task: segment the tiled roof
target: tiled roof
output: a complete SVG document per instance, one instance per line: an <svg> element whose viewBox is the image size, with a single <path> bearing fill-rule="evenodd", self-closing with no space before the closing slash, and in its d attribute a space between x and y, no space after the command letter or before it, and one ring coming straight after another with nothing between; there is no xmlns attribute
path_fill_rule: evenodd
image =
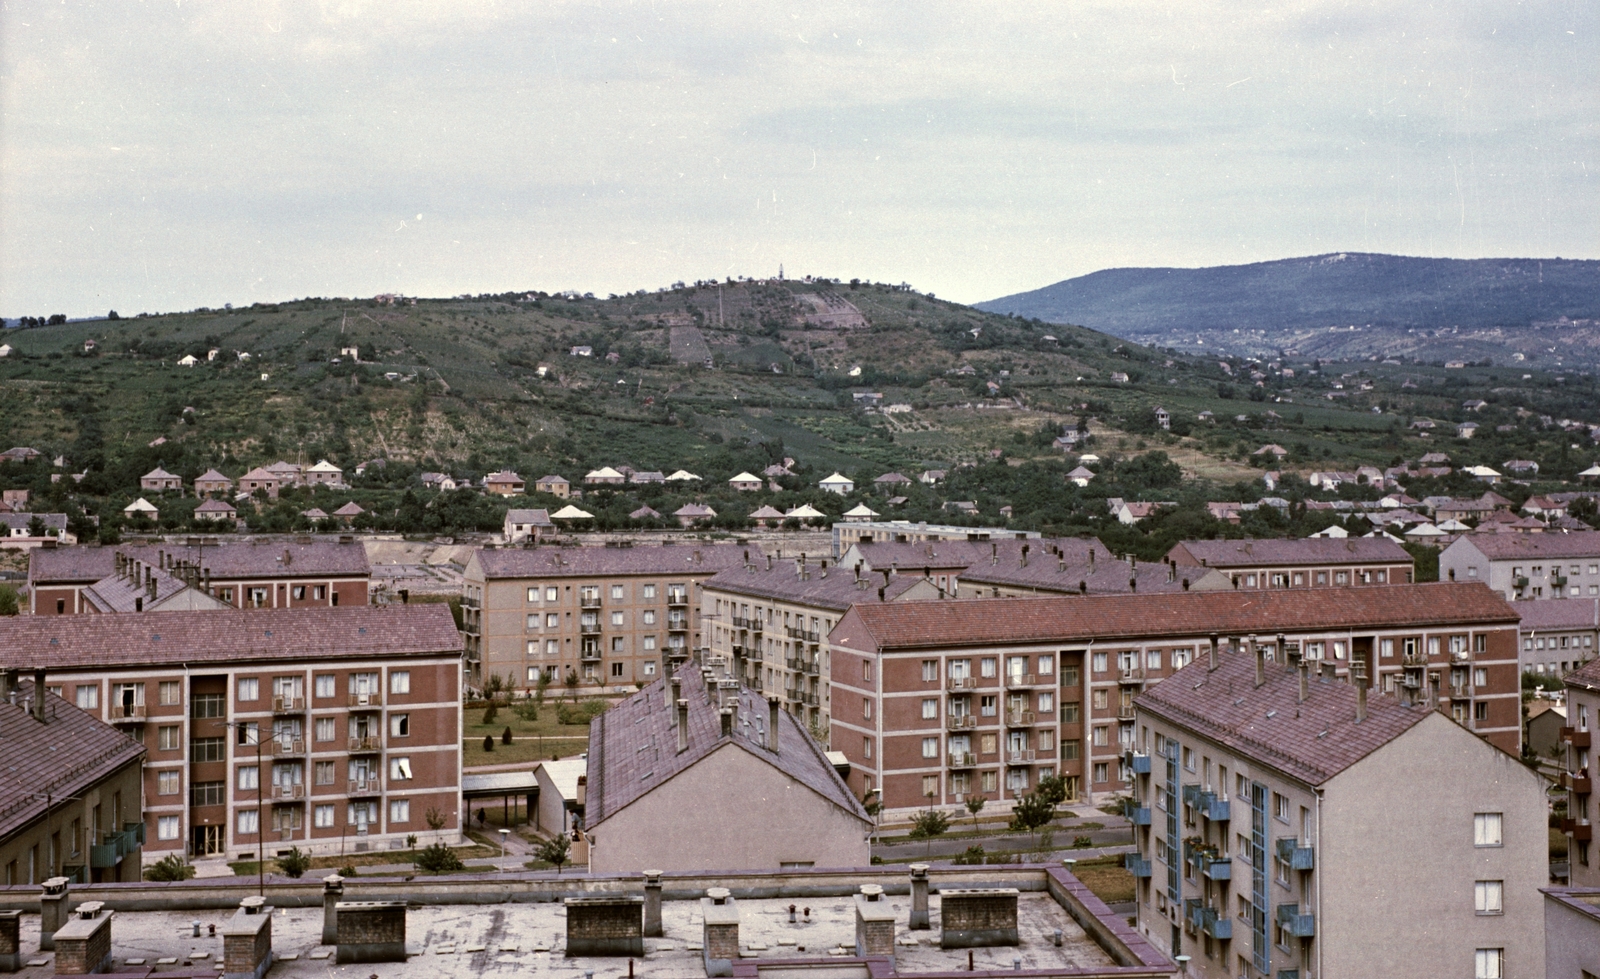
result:
<svg viewBox="0 0 1600 979"><path fill-rule="evenodd" d="M739 686L734 736L723 739L716 690L708 694L703 674L691 662L679 668L682 698L688 701L688 749L678 752L676 708L667 708L667 677L661 677L591 721L585 823L593 829L659 785L685 772L714 751L731 744L768 763L865 823L871 820L803 726L786 711L778 711L779 750L775 753L765 747L768 703L757 691ZM706 785L707 797L727 789L724 785Z"/></svg>
<svg viewBox="0 0 1600 979"><path fill-rule="evenodd" d="M237 513L236 508L224 501L213 499L207 499L195 508L195 513Z"/></svg>
<svg viewBox="0 0 1600 979"><path fill-rule="evenodd" d="M1413 558L1399 545L1381 538L1313 538L1303 539L1194 540L1179 542L1167 555L1181 561L1185 552L1197 562L1217 568L1304 564L1345 564L1378 562L1411 563Z"/></svg>
<svg viewBox="0 0 1600 979"><path fill-rule="evenodd" d="M1265 591L1194 591L1179 594L1031 597L857 606L835 630L833 642L888 649L983 645L1013 642L1047 642L1140 636L1190 636L1214 632L1228 636L1272 631L1518 622L1516 610L1485 584L1475 582Z"/></svg>
<svg viewBox="0 0 1600 979"><path fill-rule="evenodd" d="M46 805L76 796L130 764L138 762L146 748L120 730L106 724L53 695L47 695L44 722L38 721L21 705L38 694L31 680L21 680L15 705L0 697L0 743L5 745L5 757L0 770L0 841L45 815Z"/></svg>
<svg viewBox="0 0 1600 979"><path fill-rule="evenodd" d="M352 501L345 504L334 511L334 516L349 517L358 516L366 511L357 504Z"/></svg>
<svg viewBox="0 0 1600 979"><path fill-rule="evenodd" d="M228 611L182 614L152 612L115 615L25 616L0 618L0 661L13 668L96 669L149 665L460 655L463 640L445 603L418 603L409 605Z"/></svg>
<svg viewBox="0 0 1600 979"><path fill-rule="evenodd" d="M540 527L553 527L548 510L543 508L527 509L514 508L507 510L506 521L515 524L529 524Z"/></svg>
<svg viewBox="0 0 1600 979"><path fill-rule="evenodd" d="M1590 660L1582 666L1563 677L1564 681L1569 685L1582 687L1586 689L1600 691L1600 658L1595 658Z"/></svg>
<svg viewBox="0 0 1600 979"><path fill-rule="evenodd" d="M31 523L36 519L42 522L47 529L53 529L59 531L66 531L68 523L67 516L63 513L37 513L20 512L16 513L0 513L0 526L4 526L9 530L19 529L26 530Z"/></svg>
<svg viewBox="0 0 1600 979"><path fill-rule="evenodd" d="M1069 564L1086 563L1092 550L1098 560L1115 563L1113 555L1095 538L1045 538L1025 540L1009 539L989 541L951 540L916 542L861 541L851 547L866 562L866 569L900 568L975 569L980 565L997 566L1001 564L1020 566L1023 547L1027 547L1031 562L1054 564L1059 556L1065 555Z"/></svg>
<svg viewBox="0 0 1600 979"><path fill-rule="evenodd" d="M1202 657L1135 699L1136 707L1191 730L1256 762L1272 767L1311 786L1319 786L1398 737L1433 713L1424 706L1403 706L1395 697L1370 690L1366 718L1357 722L1357 690L1349 683L1312 677L1307 700L1300 702L1298 672L1279 662L1267 662L1264 683L1256 687L1254 657L1244 652L1220 655L1214 672Z"/></svg>
<svg viewBox="0 0 1600 979"><path fill-rule="evenodd" d="M147 480L158 479L177 479L175 475L158 466L147 474L140 478Z"/></svg>
<svg viewBox="0 0 1600 979"><path fill-rule="evenodd" d="M1522 629L1526 631L1533 630L1600 628L1600 599L1560 598L1517 601L1511 604L1522 617Z"/></svg>
<svg viewBox="0 0 1600 979"><path fill-rule="evenodd" d="M544 577L588 577L623 574L708 576L743 562L740 548L734 545L668 545L664 546L545 548L511 550L479 549L472 558L487 579Z"/></svg>
<svg viewBox="0 0 1600 979"><path fill-rule="evenodd" d="M232 480L228 477L214 469L209 469L203 474L197 478L196 482L222 482L231 484Z"/></svg>
<svg viewBox="0 0 1600 979"><path fill-rule="evenodd" d="M1585 532L1497 535L1471 538L1470 544L1486 557L1492 560L1581 557L1600 555L1600 531Z"/></svg>
<svg viewBox="0 0 1600 979"><path fill-rule="evenodd" d="M224 603L197 589L186 595L190 590L186 583L163 571L150 568L148 581L153 581L156 587L155 596L151 595L146 580L135 581L123 575L113 575L84 588L83 600L98 613L134 613L138 611L192 611L198 609L213 611L229 608Z"/></svg>
<svg viewBox="0 0 1600 979"><path fill-rule="evenodd" d="M251 542L224 542L203 547L174 542L111 547L85 546L32 551L30 555L29 578L33 584L97 581L114 573L116 552L154 566L160 566L162 552L171 561L189 562L208 570L214 579L302 577L315 575L370 576L370 568L363 544L320 540L311 543Z"/></svg>
<svg viewBox="0 0 1600 979"><path fill-rule="evenodd" d="M1144 594L1183 592L1195 587L1210 588L1232 587L1230 581L1218 570L1193 566L1177 566L1174 570L1165 564L1142 564L1132 567L1122 561L1110 560L1063 565L1048 557L1032 560L1026 568L1014 561L992 565L984 560L960 572L959 579L964 584L1022 587L1061 593L1114 594Z"/></svg>
<svg viewBox="0 0 1600 979"><path fill-rule="evenodd" d="M281 481L284 477L261 467L255 467L241 477L241 481L249 481L264 482Z"/></svg>
<svg viewBox="0 0 1600 979"><path fill-rule="evenodd" d="M857 603L878 602L878 587L883 587L885 600L893 600L925 579L913 574L892 575L886 584L881 576L863 576L864 585L858 584L852 570L836 566L825 568L815 564L808 565L807 577L802 579L793 561L779 561L769 571L765 566L734 567L720 572L704 581L703 588L842 611Z"/></svg>

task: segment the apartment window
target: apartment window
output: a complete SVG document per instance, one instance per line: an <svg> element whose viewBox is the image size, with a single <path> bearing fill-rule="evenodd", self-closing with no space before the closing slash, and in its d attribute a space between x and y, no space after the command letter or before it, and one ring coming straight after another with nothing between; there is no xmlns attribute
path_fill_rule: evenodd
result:
<svg viewBox="0 0 1600 979"><path fill-rule="evenodd" d="M241 746L255 746L259 741L259 725L254 722L247 722L238 725L235 729L236 733L236 743Z"/></svg>
<svg viewBox="0 0 1600 979"><path fill-rule="evenodd" d="M610 648L612 653L617 654L622 654L625 650L625 637L618 636L612 638Z"/></svg>
<svg viewBox="0 0 1600 979"><path fill-rule="evenodd" d="M656 624L656 611L647 609L642 612L642 625L651 626ZM621 624L620 622L615 624Z"/></svg>
<svg viewBox="0 0 1600 979"><path fill-rule="evenodd" d="M319 674L314 677L314 695L318 698L331 698L336 696L336 677L331 674Z"/></svg>
<svg viewBox="0 0 1600 979"><path fill-rule="evenodd" d="M1037 710L1042 714L1048 713L1054 711L1054 696L1050 693L1040 693L1037 697Z"/></svg>
<svg viewBox="0 0 1600 979"><path fill-rule="evenodd" d="M195 806L202 806L221 805L224 801L226 783L222 781L192 783L190 791L190 805Z"/></svg>
<svg viewBox="0 0 1600 979"><path fill-rule="evenodd" d="M1475 721L1488 721L1488 703L1485 701L1476 701L1473 706L1473 716Z"/></svg>
<svg viewBox="0 0 1600 979"><path fill-rule="evenodd" d="M998 776L996 772L992 771L986 771L981 773L981 779L982 791L987 793L997 791L998 785Z"/></svg>
<svg viewBox="0 0 1600 979"><path fill-rule="evenodd" d="M225 715L224 694L195 694L191 699L191 718L219 718Z"/></svg>
<svg viewBox="0 0 1600 979"><path fill-rule="evenodd" d="M1092 742L1095 746L1100 747L1107 746L1109 742L1109 727L1105 726L1094 726L1092 734Z"/></svg>
<svg viewBox="0 0 1600 979"><path fill-rule="evenodd" d="M938 680L938 660L921 660L922 681L927 682L933 682Z"/></svg>
<svg viewBox="0 0 1600 979"><path fill-rule="evenodd" d="M1076 760L1080 757L1081 745L1081 741L1074 739L1069 740L1063 740L1061 743L1061 760L1066 761Z"/></svg>
<svg viewBox="0 0 1600 979"><path fill-rule="evenodd" d="M1487 651L1486 644L1487 635L1479 634L1473 635L1473 651L1481 653Z"/></svg>
<svg viewBox="0 0 1600 979"><path fill-rule="evenodd" d="M870 720L872 716L872 702L869 698L863 701L863 715L864 719Z"/></svg>
<svg viewBox="0 0 1600 979"><path fill-rule="evenodd" d="M390 758L389 769L389 779L394 780L410 780L413 776L409 757L403 757Z"/></svg>
<svg viewBox="0 0 1600 979"><path fill-rule="evenodd" d="M392 800L389 805L389 820L390 824L403 823L408 823L410 818L410 800Z"/></svg>
<svg viewBox="0 0 1600 979"><path fill-rule="evenodd" d="M1289 803L1287 797L1279 793L1273 792L1273 814L1276 819L1284 822L1288 822L1289 816Z"/></svg>
<svg viewBox="0 0 1600 979"><path fill-rule="evenodd" d="M391 737L409 737L409 715L402 713L390 715L389 733Z"/></svg>
<svg viewBox="0 0 1600 979"><path fill-rule="evenodd" d="M334 718L318 718L315 722L315 740L319 742L330 742L336 740L336 722Z"/></svg>
<svg viewBox="0 0 1600 979"><path fill-rule="evenodd" d="M1503 890L1503 882L1498 880L1480 880L1475 882L1475 912L1479 915L1498 915L1503 914L1502 894Z"/></svg>
<svg viewBox="0 0 1600 979"><path fill-rule="evenodd" d="M624 597L624 586L619 584L613 584L610 590L610 597L614 600L622 600Z"/></svg>
<svg viewBox="0 0 1600 979"><path fill-rule="evenodd" d="M1392 658L1394 655L1394 643L1393 639L1381 639L1379 643L1380 655L1381 658Z"/></svg>
<svg viewBox="0 0 1600 979"><path fill-rule="evenodd" d="M1106 762L1096 763L1093 767L1093 780L1097 783L1104 783L1109 781L1109 767Z"/></svg>
<svg viewBox="0 0 1600 979"><path fill-rule="evenodd" d="M221 737L193 738L190 744L190 759L192 763L215 762L224 760L225 754L225 739Z"/></svg>
<svg viewBox="0 0 1600 979"><path fill-rule="evenodd" d="M997 716L997 711L998 697L993 695L980 696L980 715L988 717Z"/></svg>
<svg viewBox="0 0 1600 979"><path fill-rule="evenodd" d="M1039 732L1037 747L1040 752L1053 751L1055 747L1054 734L1052 730L1047 729Z"/></svg>
<svg viewBox="0 0 1600 979"><path fill-rule="evenodd" d="M403 670L390 671L389 678L389 693L394 694L410 694L410 672Z"/></svg>
<svg viewBox="0 0 1600 979"><path fill-rule="evenodd" d="M256 790L259 786L259 766L252 765L250 766L241 766L237 771L237 787L241 790Z"/></svg>
<svg viewBox="0 0 1600 979"><path fill-rule="evenodd" d="M1154 670L1160 670L1162 662L1162 651L1158 649L1154 650L1148 650L1146 654L1146 663L1147 669Z"/></svg>
<svg viewBox="0 0 1600 979"><path fill-rule="evenodd" d="M1473 682L1475 686L1481 687L1486 686L1488 682L1487 669L1480 667L1473 670Z"/></svg>
<svg viewBox="0 0 1600 979"><path fill-rule="evenodd" d="M863 742L863 753L865 759L872 759L873 743L871 737L864 737Z"/></svg>
<svg viewBox="0 0 1600 979"><path fill-rule="evenodd" d="M240 678L237 683L239 701L256 701L259 697L259 678Z"/></svg>
<svg viewBox="0 0 1600 979"><path fill-rule="evenodd" d="M642 586L642 598L646 600L652 600L656 598L656 590L657 586L654 584L646 584Z"/></svg>
<svg viewBox="0 0 1600 979"><path fill-rule="evenodd" d="M1182 750L1182 761L1184 769L1190 772L1195 772L1195 758L1193 749L1185 747Z"/></svg>
<svg viewBox="0 0 1600 979"><path fill-rule="evenodd" d="M620 662L615 662L610 665L612 679L622 679L624 676L624 664Z"/></svg>
<svg viewBox="0 0 1600 979"><path fill-rule="evenodd" d="M624 613L620 611L612 611L610 618L611 625L615 627L620 627L624 625Z"/></svg>
<svg viewBox="0 0 1600 979"><path fill-rule="evenodd" d="M964 659L953 659L948 662L948 673L951 680L961 680L970 677L970 660Z"/></svg>
<svg viewBox="0 0 1600 979"><path fill-rule="evenodd" d="M870 660L862 660L862 680L869 683L872 679L872 665Z"/></svg>
<svg viewBox="0 0 1600 979"><path fill-rule="evenodd" d="M1063 704L1060 711L1060 718L1062 723L1078 723L1080 719L1080 705L1076 702L1069 702Z"/></svg>
<svg viewBox="0 0 1600 979"><path fill-rule="evenodd" d="M1502 813L1475 813L1474 818L1474 846L1479 847L1498 847L1503 845L1502 836Z"/></svg>
<svg viewBox="0 0 1600 979"><path fill-rule="evenodd" d="M938 702L936 698L924 698L921 702L921 715L923 719L936 719L938 715Z"/></svg>
<svg viewBox="0 0 1600 979"><path fill-rule="evenodd" d="M656 664L653 662L646 662L642 664L643 675L648 676L654 676L656 673Z"/></svg>
<svg viewBox="0 0 1600 979"><path fill-rule="evenodd" d="M315 783L321 785L329 785L334 784L336 776L336 764L331 761L320 761L315 763Z"/></svg>
<svg viewBox="0 0 1600 979"><path fill-rule="evenodd" d="M157 778L159 795L176 795L181 793L181 777L180 772L173 770L165 770L158 772Z"/></svg>
<svg viewBox="0 0 1600 979"><path fill-rule="evenodd" d="M1097 711L1104 711L1108 706L1108 692L1103 689L1097 689L1092 692L1092 700L1093 708Z"/></svg>
<svg viewBox="0 0 1600 979"><path fill-rule="evenodd" d="M181 704L181 681L161 681L158 685L158 701L160 705L169 706Z"/></svg>
<svg viewBox="0 0 1600 979"><path fill-rule="evenodd" d="M1079 667L1075 665L1063 665L1061 672L1061 687L1073 687L1078 686L1080 681L1079 674Z"/></svg>
<svg viewBox="0 0 1600 979"><path fill-rule="evenodd" d="M1504 979L1504 953L1503 948L1478 948L1475 955L1475 979Z"/></svg>
<svg viewBox="0 0 1600 979"><path fill-rule="evenodd" d="M922 739L922 758L937 758L939 753L939 739L936 737L927 737Z"/></svg>
<svg viewBox="0 0 1600 979"><path fill-rule="evenodd" d="M656 649L657 637L652 635L643 637L641 645L643 650L649 651ZM555 652L554 647L547 650L552 656ZM554 646L553 642L547 645Z"/></svg>
<svg viewBox="0 0 1600 979"><path fill-rule="evenodd" d="M89 710L99 709L99 685L78 685L75 691L76 704L80 709Z"/></svg>
<svg viewBox="0 0 1600 979"><path fill-rule="evenodd" d="M980 658L979 664L980 668L980 677L993 678L997 676L997 659L992 657Z"/></svg>
<svg viewBox="0 0 1600 979"><path fill-rule="evenodd" d="M998 740L997 735L993 733L985 733L980 736L980 753L987 755L991 755L997 753Z"/></svg>
<svg viewBox="0 0 1600 979"><path fill-rule="evenodd" d="M335 807L331 805L317 805L314 809L314 826L318 828L332 828L335 824Z"/></svg>
<svg viewBox="0 0 1600 979"><path fill-rule="evenodd" d="M259 814L257 810L241 810L237 816L237 832L242 835L252 835L257 833L259 828Z"/></svg>
<svg viewBox="0 0 1600 979"><path fill-rule="evenodd" d="M158 750L179 750L181 746L180 730L179 726L160 726L158 730Z"/></svg>

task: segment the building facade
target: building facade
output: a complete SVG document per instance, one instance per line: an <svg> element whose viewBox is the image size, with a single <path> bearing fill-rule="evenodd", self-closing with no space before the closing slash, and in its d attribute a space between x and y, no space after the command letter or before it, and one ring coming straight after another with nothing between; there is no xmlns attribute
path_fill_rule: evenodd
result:
<svg viewBox="0 0 1600 979"><path fill-rule="evenodd" d="M926 541L984 541L1040 538L1039 531L1014 530L1002 527L977 527L931 524L924 522L898 521L866 521L862 522L836 523L832 526L832 552L835 557L842 555L852 544L863 541L918 543ZM929 473L924 473L923 482L931 485L938 480L927 478Z"/></svg>
<svg viewBox="0 0 1600 979"><path fill-rule="evenodd" d="M1600 599L1583 598L1555 602L1532 600L1518 601L1511 603L1521 616L1521 667L1524 672L1543 673L1560 676L1578 668L1584 663L1595 657L1597 644L1600 640Z"/></svg>
<svg viewBox="0 0 1600 979"><path fill-rule="evenodd" d="M0 655L7 664L45 671L49 690L143 745L144 855L151 860L171 854L253 860L259 844L272 856L292 846L320 855L404 847L406 836L431 833L430 813L441 818L446 839L460 836L461 640L447 605L436 603L385 607L42 617L0 619Z"/></svg>
<svg viewBox="0 0 1600 979"><path fill-rule="evenodd" d="M1600 596L1600 530L1556 533L1473 534L1459 537L1440 553L1440 580L1484 581L1509 600L1589 597Z"/></svg>
<svg viewBox="0 0 1600 979"><path fill-rule="evenodd" d="M1449 717L1505 750L1520 751L1521 729L1516 612L1481 585L1431 584L1350 590L1336 600L1314 590L1232 591L854 605L830 634L832 746L852 762L851 785L858 795L877 789L889 809L958 804L974 793L1007 807L1049 774L1063 775L1071 799L1095 801L1129 789L1122 752L1134 743L1134 698L1216 646L1296 646L1341 677L1360 663L1374 692L1397 692L1411 670L1422 673L1426 693Z"/></svg>
<svg viewBox="0 0 1600 979"><path fill-rule="evenodd" d="M1482 740L1428 706L1421 671L1404 697L1369 692L1359 679L1338 678L1291 647L1234 649L1200 660L1136 700L1136 740L1126 758L1136 782L1126 810L1135 826L1136 853L1125 860L1135 877L1138 930L1174 955L1188 955L1190 974L1217 979L1367 975L1544 976L1540 885L1546 881L1547 841L1543 780L1512 755ZM1429 827L1425 842L1408 832L1387 830L1402 813L1404 822Z"/></svg>
<svg viewBox="0 0 1600 979"><path fill-rule="evenodd" d="M554 686L632 688L662 675L663 658L673 650L685 655L701 645L699 586L705 579L741 561L740 550L732 545L503 549L478 549L465 566L462 602L468 683L477 685L489 673L506 677L514 687Z"/></svg>
<svg viewBox="0 0 1600 979"><path fill-rule="evenodd" d="M104 579L124 574L129 564L192 581L204 593L233 608L258 609L361 606L369 603L370 567L363 544L346 535L335 540L300 539L292 543L222 541L217 538L187 537L181 542L110 547L86 546L34 551L29 562L30 610L34 615L73 615L92 611L83 591Z"/></svg>
<svg viewBox="0 0 1600 979"><path fill-rule="evenodd" d="M1413 583L1414 561L1401 545L1381 537L1367 538L1328 538L1183 541L1173 546L1165 558L1178 567L1200 566L1220 570L1231 579L1235 587L1253 589L1343 587Z"/></svg>
<svg viewBox="0 0 1600 979"><path fill-rule="evenodd" d="M1595 767L1591 732L1600 722L1600 661L1591 660L1565 677L1567 722L1560 730L1560 737L1565 747L1565 759L1559 783L1567 790L1567 812L1559 828L1568 837L1569 881L1574 886L1600 887L1600 861L1596 857L1593 840L1594 827L1600 820L1600 810L1593 793Z"/></svg>

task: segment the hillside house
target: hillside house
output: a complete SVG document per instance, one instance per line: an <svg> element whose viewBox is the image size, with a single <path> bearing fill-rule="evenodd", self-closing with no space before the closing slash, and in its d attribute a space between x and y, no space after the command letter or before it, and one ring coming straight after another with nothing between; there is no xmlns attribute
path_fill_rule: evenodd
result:
<svg viewBox="0 0 1600 979"><path fill-rule="evenodd" d="M1254 456L1263 456L1270 455L1280 460L1289 454L1288 450L1280 445L1274 443L1270 443L1260 447L1251 454Z"/></svg>
<svg viewBox="0 0 1600 979"><path fill-rule="evenodd" d="M626 481L625 475L614 468L607 466L587 473L584 480L586 485L596 486L623 485Z"/></svg>
<svg viewBox="0 0 1600 979"><path fill-rule="evenodd" d="M221 500L210 498L203 501L193 512L194 521L219 522L232 522L237 520L237 511L233 506Z"/></svg>
<svg viewBox="0 0 1600 979"><path fill-rule="evenodd" d="M357 504L351 501L333 511L332 516L338 519L347 527L351 525L355 518L367 512Z"/></svg>
<svg viewBox="0 0 1600 979"><path fill-rule="evenodd" d="M877 518L880 515L863 504L859 504L842 515L843 520L854 523L869 522Z"/></svg>
<svg viewBox="0 0 1600 979"><path fill-rule="evenodd" d="M126 506L123 511L126 518L131 519L145 518L153 522L159 518L159 509L141 497Z"/></svg>
<svg viewBox="0 0 1600 979"><path fill-rule="evenodd" d="M1157 406L1154 410L1157 425L1163 430L1170 430L1171 417L1170 413L1163 407Z"/></svg>
<svg viewBox="0 0 1600 979"><path fill-rule="evenodd" d="M302 473L302 482L307 485L316 486L325 486L333 488L344 488L344 470L323 458Z"/></svg>
<svg viewBox="0 0 1600 979"><path fill-rule="evenodd" d="M485 479L484 487L486 492L493 495L507 496L524 495L526 488L526 481L513 471L499 471L488 475Z"/></svg>
<svg viewBox="0 0 1600 979"><path fill-rule="evenodd" d="M947 475L947 471L940 469L930 469L922 472L917 480L924 485L931 486L936 485L944 481Z"/></svg>
<svg viewBox="0 0 1600 979"><path fill-rule="evenodd" d="M183 366L187 368L191 368L199 363L199 359L191 354L187 354L176 362L179 366Z"/></svg>
<svg viewBox="0 0 1600 979"><path fill-rule="evenodd" d="M698 482L702 478L681 468L666 477L666 481L671 482Z"/></svg>
<svg viewBox="0 0 1600 979"><path fill-rule="evenodd" d="M531 539L536 542L542 537L554 532L555 527L546 509L530 509L512 508L507 511L503 525L503 535L507 544Z"/></svg>
<svg viewBox="0 0 1600 979"><path fill-rule="evenodd" d="M912 484L912 480L897 472L889 472L874 478L874 488L889 491L897 491Z"/></svg>
<svg viewBox="0 0 1600 979"><path fill-rule="evenodd" d="M841 496L846 495L854 491L855 486L853 481L836 472L818 482L819 488L826 492L834 493Z"/></svg>
<svg viewBox="0 0 1600 979"><path fill-rule="evenodd" d="M140 489L147 492L154 492L181 491L181 478L168 472L159 466L140 478Z"/></svg>
<svg viewBox="0 0 1600 979"><path fill-rule="evenodd" d="M730 488L736 491L745 492L761 490L764 485L762 479L745 471L743 471L728 480Z"/></svg>
<svg viewBox="0 0 1600 979"><path fill-rule="evenodd" d="M712 507L702 504L690 503L682 506L672 513L682 527L691 527L696 521L715 518L717 513Z"/></svg>
<svg viewBox="0 0 1600 979"><path fill-rule="evenodd" d="M259 491L264 491L270 500L278 498L280 489L285 485L283 479L263 467L255 467L240 478L238 485L240 492L250 496Z"/></svg>
<svg viewBox="0 0 1600 979"><path fill-rule="evenodd" d="M202 497L214 494L226 495L232 492L234 484L232 480L214 469L209 469L195 480L194 487L196 495Z"/></svg>
<svg viewBox="0 0 1600 979"><path fill-rule="evenodd" d="M1086 487L1096 477L1095 473L1084 466L1079 465L1066 475L1066 480L1080 487Z"/></svg>
<svg viewBox="0 0 1600 979"><path fill-rule="evenodd" d="M536 480L535 485L536 492L552 495L563 499L570 498L570 481L559 475L547 475Z"/></svg>
<svg viewBox="0 0 1600 979"><path fill-rule="evenodd" d="M660 484L665 482L665 474L659 471L633 471L628 474L628 480L630 484Z"/></svg>
<svg viewBox="0 0 1600 979"><path fill-rule="evenodd" d="M1474 422L1464 422L1456 426L1457 438L1468 439L1473 437L1480 426Z"/></svg>
<svg viewBox="0 0 1600 979"><path fill-rule="evenodd" d="M0 511L0 541L5 547L20 550L27 550L40 545L68 545L77 543L77 537L69 532L67 516L61 513L49 513L31 514Z"/></svg>

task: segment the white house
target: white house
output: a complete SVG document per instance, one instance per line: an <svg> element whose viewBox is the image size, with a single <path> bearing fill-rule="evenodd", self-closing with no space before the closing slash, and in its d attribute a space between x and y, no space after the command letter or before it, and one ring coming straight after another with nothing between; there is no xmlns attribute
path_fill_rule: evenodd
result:
<svg viewBox="0 0 1600 979"><path fill-rule="evenodd" d="M680 469L665 477L665 481L682 482L700 481L701 477L682 469Z"/></svg>
<svg viewBox="0 0 1600 979"><path fill-rule="evenodd" d="M742 472L728 480L730 487L737 491L759 491L763 485L762 479L746 471Z"/></svg>
<svg viewBox="0 0 1600 979"><path fill-rule="evenodd" d="M843 514L843 519L848 522L867 522L876 518L880 515L863 504L858 504L857 506L848 511Z"/></svg>
<svg viewBox="0 0 1600 979"><path fill-rule="evenodd" d="M8 344L0 344L0 358L9 357L14 348Z"/></svg>
<svg viewBox="0 0 1600 979"><path fill-rule="evenodd" d="M818 510L808 504L802 504L791 509L784 514L785 518L802 519L816 519L825 517L825 514Z"/></svg>
<svg viewBox="0 0 1600 979"><path fill-rule="evenodd" d="M835 473L820 481L818 485L820 489L840 495L847 495L855 489L853 481L839 473Z"/></svg>
<svg viewBox="0 0 1600 979"><path fill-rule="evenodd" d="M127 518L144 517L153 521L159 518L159 509L141 497L137 499L124 508L124 513Z"/></svg>
<svg viewBox="0 0 1600 979"><path fill-rule="evenodd" d="M177 361L178 365L186 367L193 367L200 361L192 354L190 355L186 355Z"/></svg>

